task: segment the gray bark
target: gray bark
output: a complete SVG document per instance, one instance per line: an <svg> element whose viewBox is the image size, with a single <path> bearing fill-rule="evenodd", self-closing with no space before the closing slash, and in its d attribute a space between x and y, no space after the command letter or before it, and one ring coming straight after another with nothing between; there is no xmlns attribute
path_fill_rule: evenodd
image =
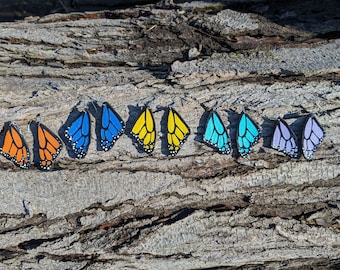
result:
<svg viewBox="0 0 340 270"><path fill-rule="evenodd" d="M157 143L153 155L138 153L129 136L123 135L109 152L97 152L94 134L87 157L81 160L73 160L63 148L53 171L44 173L33 168L21 171L4 158L0 158L0 185L1 189L0 220L0 269L201 269L205 268L248 269L301 269L305 266L335 269L340 265L339 207L340 137L338 132L340 111L340 40L336 38L322 38L340 30L331 18L312 32L307 22L300 27L279 24L256 14L237 12L216 4L184 3L173 9L162 9L151 6L104 12L57 14L0 25L0 85L1 122L14 121L20 126L28 145L32 146L32 136L26 129L27 123L41 113L43 123L56 132L81 96L86 95L109 102L127 123L128 131L137 115L137 107L154 98L151 106L157 126ZM246 106L248 114L261 126L263 136L248 158L237 158L234 147L232 155L220 155L201 142L204 123L200 122L205 107L211 107L220 99L219 113L231 132L236 130L237 116ZM314 112L327 134L312 161L291 159L268 147L273 129L273 119L286 116L290 124L308 112ZM176 157L164 156L163 109L174 101L176 109L191 128L191 134ZM183 106L176 96L185 99Z"/></svg>

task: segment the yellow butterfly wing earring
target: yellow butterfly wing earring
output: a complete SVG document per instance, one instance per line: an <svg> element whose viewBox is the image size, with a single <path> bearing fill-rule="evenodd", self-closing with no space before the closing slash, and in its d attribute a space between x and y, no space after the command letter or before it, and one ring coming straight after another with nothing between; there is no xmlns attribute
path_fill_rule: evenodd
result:
<svg viewBox="0 0 340 270"><path fill-rule="evenodd" d="M178 152L180 149L182 145L186 140L190 133L190 130L188 126L185 122L175 110L171 107L168 108L167 125L167 142L169 153L171 156L175 156Z"/></svg>
<svg viewBox="0 0 340 270"><path fill-rule="evenodd" d="M145 106L143 110L140 114L132 128L131 134L136 138L138 142L146 153L150 153L154 150L155 144L156 135L155 122L151 111L149 107Z"/></svg>

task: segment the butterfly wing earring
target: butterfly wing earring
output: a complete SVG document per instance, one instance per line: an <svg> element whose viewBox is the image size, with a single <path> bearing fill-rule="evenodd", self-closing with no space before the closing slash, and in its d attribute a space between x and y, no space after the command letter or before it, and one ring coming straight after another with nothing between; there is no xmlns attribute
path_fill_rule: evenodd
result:
<svg viewBox="0 0 340 270"><path fill-rule="evenodd" d="M30 155L28 146L20 132L16 124L12 122L6 122L1 133L0 144L0 153L9 160L13 162L17 166L24 169L28 169L30 165Z"/></svg>
<svg viewBox="0 0 340 270"><path fill-rule="evenodd" d="M186 140L190 133L190 130L188 126L185 122L175 110L171 107L168 108L167 125L167 142L169 153L171 156L175 156L178 152L180 150L181 146Z"/></svg>
<svg viewBox="0 0 340 270"><path fill-rule="evenodd" d="M284 120L279 118L277 121L271 144L272 148L284 153L289 156L293 158L298 158L299 154L297 139L295 134Z"/></svg>
<svg viewBox="0 0 340 270"><path fill-rule="evenodd" d="M250 152L251 147L257 143L260 137L260 129L256 123L244 112L243 112L239 121L237 131L237 142L238 150L242 158L248 157Z"/></svg>
<svg viewBox="0 0 340 270"><path fill-rule="evenodd" d="M109 103L105 102L104 102L101 109L101 113L100 122L101 120L100 130L99 135L100 133L100 145L102 149L102 150L106 151L110 150L113 146L115 142L124 132L125 126L124 122L120 117L110 105Z"/></svg>
<svg viewBox="0 0 340 270"><path fill-rule="evenodd" d="M80 159L85 157L87 153L90 142L91 132L89 111L85 110L81 112L74 108L71 113L70 116L72 119L69 124L66 128L65 132L65 136L70 144L76 158Z"/></svg>
<svg viewBox="0 0 340 270"><path fill-rule="evenodd" d="M220 117L217 112L218 111L212 110L211 111L208 117L203 138L204 141L211 146L215 148L222 154L229 154L231 149L230 143L230 139L227 133L227 131Z"/></svg>
<svg viewBox="0 0 340 270"><path fill-rule="evenodd" d="M152 153L155 147L156 131L155 126L155 122L151 111L149 107L147 106L146 105L138 117L135 123L132 128L131 134L136 138L138 142L146 153Z"/></svg>
<svg viewBox="0 0 340 270"><path fill-rule="evenodd" d="M305 123L302 135L302 152L305 158L309 160L312 158L315 152L317 147L321 144L325 135L325 133L323 129L318 122L313 114L311 114L307 117L307 121Z"/></svg>
<svg viewBox="0 0 340 270"><path fill-rule="evenodd" d="M55 160L59 154L62 148L62 143L55 133L54 133L44 125L40 122L32 121L30 124L34 140L34 161L35 165L38 169L48 171L46 170L51 170L54 164Z"/></svg>

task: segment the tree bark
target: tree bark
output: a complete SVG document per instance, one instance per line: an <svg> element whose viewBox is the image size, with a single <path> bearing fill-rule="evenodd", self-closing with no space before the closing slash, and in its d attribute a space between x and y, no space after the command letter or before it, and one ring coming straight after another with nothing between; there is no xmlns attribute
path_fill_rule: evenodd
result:
<svg viewBox="0 0 340 270"><path fill-rule="evenodd" d="M73 106L84 96L109 102L126 122L126 132L108 152L97 151L94 134L87 157L80 160L70 158L64 148L51 172L42 172L32 167L27 170L20 170L4 158L0 159L1 212L0 268L7 269L244 269L337 269L340 265L339 207L340 179L339 127L340 105L340 55L339 24L335 24L337 16L329 16L318 25L306 16L290 21L292 14L287 11L278 18L261 16L271 9L269 4L249 2L247 8L254 7L254 14L220 4L187 2L170 9L149 5L121 10L50 15L42 18L28 18L24 21L0 24L0 98L2 123L12 120L18 124L28 144L32 149L33 137L26 129L28 122L40 114L45 125L56 132L66 120ZM311 161L290 158L270 148L275 118L284 117L290 125L312 111L326 131L326 137ZM232 137L232 155L221 155L202 142L205 110L213 107L219 101L218 110ZM153 99L150 107L154 114L157 132L156 148L152 155L139 154L129 133L141 106ZM176 157L167 157L164 115L166 106L172 104L191 128L191 134ZM237 155L235 135L239 114L244 109L261 127L262 137L247 159ZM304 9L299 6L294 14ZM93 135L95 122L92 116Z"/></svg>

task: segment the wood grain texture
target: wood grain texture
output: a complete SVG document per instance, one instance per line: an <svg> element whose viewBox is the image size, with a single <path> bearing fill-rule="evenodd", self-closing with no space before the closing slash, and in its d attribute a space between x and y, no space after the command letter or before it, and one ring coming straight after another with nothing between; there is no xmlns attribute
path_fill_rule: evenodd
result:
<svg viewBox="0 0 340 270"><path fill-rule="evenodd" d="M0 269L180 269L302 269L306 267L336 269L340 264L339 208L340 180L339 126L340 106L339 39L319 37L337 31L327 24L318 32L310 32L307 27L284 26L254 13L234 11L217 4L183 3L171 10L150 6L103 12L60 14L11 23L1 23L0 38L0 122L14 121L19 125L28 145L32 146L33 137L25 126L40 113L43 123L56 132L65 121L73 106L85 95L109 102L127 123L127 131L109 152L97 152L94 134L86 159L73 160L63 148L53 171L44 173L35 169L19 170L4 158L0 158L0 189L1 193L0 216ZM275 119L284 116L289 124L313 111L326 132L324 141L311 161L290 159L269 147ZM218 110L232 137L233 155L221 155L202 143L205 107L210 108L220 100ZM157 134L156 148L152 155L138 153L129 132L141 106L154 98L150 106L156 122ZM176 157L166 157L164 110L172 102L191 129L191 134ZM262 137L248 159L237 158L235 139L238 116L243 107L262 128ZM95 122L92 116L93 135Z"/></svg>

